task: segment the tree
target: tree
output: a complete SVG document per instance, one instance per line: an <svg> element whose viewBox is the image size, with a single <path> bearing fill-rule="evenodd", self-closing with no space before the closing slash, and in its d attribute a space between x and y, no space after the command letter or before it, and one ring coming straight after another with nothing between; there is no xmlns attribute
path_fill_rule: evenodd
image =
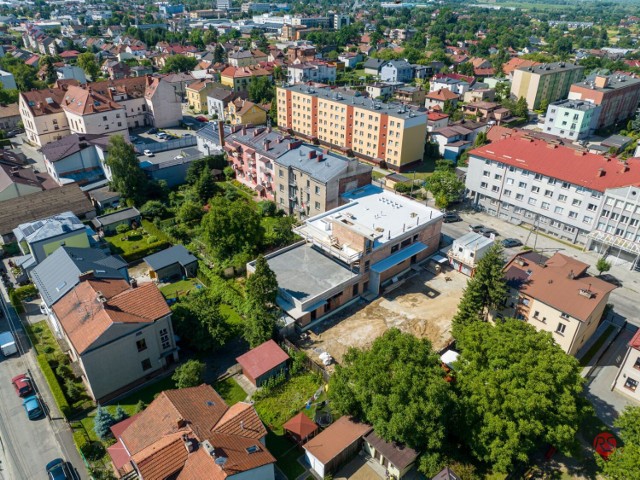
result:
<svg viewBox="0 0 640 480"><path fill-rule="evenodd" d="M640 407L634 406L627 406L623 412L614 422L615 427L619 429L619 435L625 444L618 448L605 460L596 454L596 460L602 471L602 476L608 480L625 480L633 478L640 478Z"/></svg>
<svg viewBox="0 0 640 480"><path fill-rule="evenodd" d="M190 200L186 200L180 207L177 212L177 216L181 223L190 224L199 221L203 217L204 213L202 205L197 202Z"/></svg>
<svg viewBox="0 0 640 480"><path fill-rule="evenodd" d="M246 320L243 335L250 345L253 348L272 338L275 331L275 323L277 316L278 308L276 304L276 299L278 291L278 284L275 274L270 268L265 258L261 254L256 260L254 273L249 276L246 283L245 294L246 298L245 308Z"/></svg>
<svg viewBox="0 0 640 480"><path fill-rule="evenodd" d="M114 190L118 192L124 197L133 201L134 205L141 205L145 199L148 189L148 180L145 174L142 170L134 150L133 146L125 141L122 135L114 135L110 137L107 148L106 164L110 169L112 176L111 184Z"/></svg>
<svg viewBox="0 0 640 480"><path fill-rule="evenodd" d="M524 97L520 97L517 101L515 105L514 110L513 112L516 117L524 118L528 118L528 107L526 99Z"/></svg>
<svg viewBox="0 0 640 480"><path fill-rule="evenodd" d="M53 58L48 55L41 57L39 64L40 64L40 68L44 70L45 77L44 79L47 84L51 84L55 82L57 78L56 72L53 64L54 62Z"/></svg>
<svg viewBox="0 0 640 480"><path fill-rule="evenodd" d="M457 200L459 200L464 191L465 185L457 176L452 162L447 161L439 162L442 167L437 167L431 176L426 180L425 185L426 189L434 196L438 208L446 209L449 204Z"/></svg>
<svg viewBox="0 0 640 480"><path fill-rule="evenodd" d="M177 333L193 348L198 351L209 352L215 351L225 344L229 337L230 333L224 317L220 312L218 302L205 292L196 292L183 299L173 307L173 320Z"/></svg>
<svg viewBox="0 0 640 480"><path fill-rule="evenodd" d="M508 290L503 270L505 263L501 244L495 243L478 262L473 277L469 279L456 313L453 319L454 331L454 336L459 327L484 320L489 310L495 309L504 304L507 298Z"/></svg>
<svg viewBox="0 0 640 480"><path fill-rule="evenodd" d="M247 91L248 91L249 98L252 102L259 103L266 103L271 102L274 96L274 89L272 81L270 81L268 77L264 76L256 77L254 76L249 83Z"/></svg>
<svg viewBox="0 0 640 480"><path fill-rule="evenodd" d="M202 221L202 228L205 241L211 252L220 260L227 260L240 253L251 253L255 251L257 246L261 244L264 237L264 230L261 225L260 218L253 205L243 201L231 201L224 197L216 197L210 203L210 210L204 217Z"/></svg>
<svg viewBox="0 0 640 480"><path fill-rule="evenodd" d="M445 437L446 424L452 402L449 384L444 380L445 374L438 356L433 350L430 342L393 328L374 341L370 349L366 350L353 348L348 349L341 366L337 364L335 374L330 378L329 393L333 409L342 414L349 414L372 425L377 434L387 441L404 443L410 447L438 456L442 448ZM432 465L438 462L431 461L423 462Z"/></svg>
<svg viewBox="0 0 640 480"><path fill-rule="evenodd" d="M115 419L105 408L98 404L98 405L94 419L94 431L99 439L104 440L111 434L110 427L115 424Z"/></svg>
<svg viewBox="0 0 640 480"><path fill-rule="evenodd" d="M115 422L117 423L124 420L128 418L129 416L123 408L119 405L118 405L116 409L116 411L114 417Z"/></svg>
<svg viewBox="0 0 640 480"><path fill-rule="evenodd" d="M216 186L212 176L209 167L202 169L202 170L197 182L195 183L194 188L197 196L200 201L204 203L207 203L209 199L213 197L216 191Z"/></svg>
<svg viewBox="0 0 640 480"><path fill-rule="evenodd" d="M474 147L479 147L484 145L488 143L487 135L486 132L480 131L477 135L474 141Z"/></svg>
<svg viewBox="0 0 640 480"><path fill-rule="evenodd" d="M142 216L147 219L152 220L156 218L161 218L165 217L167 213L167 209L164 203L158 200L148 200L139 210Z"/></svg>
<svg viewBox="0 0 640 480"><path fill-rule="evenodd" d="M219 63L224 62L224 51L223 47L219 44L217 44L214 49L213 53L214 59L214 63Z"/></svg>
<svg viewBox="0 0 640 480"><path fill-rule="evenodd" d="M187 72L192 70L198 65L198 61L195 57L191 57L179 54L170 56L166 59L164 68L162 70L163 73L178 73Z"/></svg>
<svg viewBox="0 0 640 480"><path fill-rule="evenodd" d="M606 260L605 257L600 257L597 261L595 266L601 276L603 272L607 272L609 271L611 267L611 263Z"/></svg>
<svg viewBox="0 0 640 480"><path fill-rule="evenodd" d="M268 116L273 126L277 126L278 124L278 118L277 103L274 99L273 101L272 99L270 109L268 113Z"/></svg>
<svg viewBox="0 0 640 480"><path fill-rule="evenodd" d="M90 52L86 52L81 54L77 57L77 65L84 70L85 74L90 77L94 82L99 75L100 69L94 54Z"/></svg>
<svg viewBox="0 0 640 480"><path fill-rule="evenodd" d="M175 382L177 388L183 388L194 387L202 384L205 368L205 364L197 360L192 359L177 367L171 379Z"/></svg>

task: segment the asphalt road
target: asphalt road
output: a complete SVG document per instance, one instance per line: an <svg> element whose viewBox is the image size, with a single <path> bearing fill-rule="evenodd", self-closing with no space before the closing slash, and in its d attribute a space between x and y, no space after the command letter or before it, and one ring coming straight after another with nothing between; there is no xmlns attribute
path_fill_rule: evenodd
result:
<svg viewBox="0 0 640 480"><path fill-rule="evenodd" d="M0 293L0 310L4 311L0 323L0 331L12 330L22 346L18 353L8 357L0 356L0 431L2 467L0 480L31 480L41 478L46 478L45 467L47 463L56 458L62 458L71 462L79 478L87 480L88 476L78 453L73 443L71 431L55 405L47 384L39 369L27 338L13 310L9 311ZM29 420L22 405L22 399L18 397L11 383L11 378L22 373L29 373L47 412L46 416L36 420Z"/></svg>

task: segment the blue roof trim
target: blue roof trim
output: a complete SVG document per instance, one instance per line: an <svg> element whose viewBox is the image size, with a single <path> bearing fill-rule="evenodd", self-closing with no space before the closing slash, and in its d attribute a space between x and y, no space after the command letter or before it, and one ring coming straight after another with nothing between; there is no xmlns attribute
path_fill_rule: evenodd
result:
<svg viewBox="0 0 640 480"><path fill-rule="evenodd" d="M427 249L429 247L421 242L416 242L408 247L397 252L385 259L371 266L371 270L378 273L382 273L387 270L395 266L413 256Z"/></svg>

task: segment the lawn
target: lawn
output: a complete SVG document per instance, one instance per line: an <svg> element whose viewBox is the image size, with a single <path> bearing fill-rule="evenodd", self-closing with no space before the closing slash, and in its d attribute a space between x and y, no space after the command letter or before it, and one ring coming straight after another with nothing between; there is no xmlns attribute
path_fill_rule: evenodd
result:
<svg viewBox="0 0 640 480"><path fill-rule="evenodd" d="M233 405L246 399L247 395L246 393L240 386L233 377L231 377L224 380L218 382L213 385L213 387L227 403L229 405Z"/></svg>
<svg viewBox="0 0 640 480"><path fill-rule="evenodd" d="M309 409L304 408L306 403L322 385L321 379L313 373L305 373L293 377L287 380L282 384L275 388L265 397L255 401L255 407L260 417L270 430L280 436L283 432L282 425L299 412L304 411L311 419L315 413L315 406Z"/></svg>
<svg viewBox="0 0 640 480"><path fill-rule="evenodd" d="M269 429L266 440L266 444L267 448L270 452L277 460L276 464L289 480L294 480L306 470L299 464L297 460L303 453L303 449L295 444L284 435L277 435Z"/></svg>
<svg viewBox="0 0 640 480"><path fill-rule="evenodd" d="M112 253L121 255L126 260L131 260L141 258L164 248L169 243L165 240L155 235L150 235L143 227L138 229L129 231L119 235L118 233L104 238L109 243ZM149 239L155 236L155 241L149 243Z"/></svg>
<svg viewBox="0 0 640 480"><path fill-rule="evenodd" d="M189 278L189 279L182 280L169 284L160 287L160 291L161 291L165 298L174 298L186 295L192 291L203 287L202 286L201 283L196 279Z"/></svg>
<svg viewBox="0 0 640 480"><path fill-rule="evenodd" d="M219 308L220 312L225 316L228 324L235 327L241 325L244 321L240 314L229 305L225 304L220 304Z"/></svg>

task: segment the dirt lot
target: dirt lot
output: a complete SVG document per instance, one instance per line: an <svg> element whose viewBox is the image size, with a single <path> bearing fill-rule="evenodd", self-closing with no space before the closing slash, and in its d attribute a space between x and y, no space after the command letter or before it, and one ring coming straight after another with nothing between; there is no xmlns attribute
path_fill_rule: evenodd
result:
<svg viewBox="0 0 640 480"><path fill-rule="evenodd" d="M327 321L321 330L315 328L310 333L311 340L305 349L310 356L319 362L318 354L327 351L339 364L349 347L367 347L387 330L393 326L422 338L427 337L437 351L443 348L450 342L451 320L457 308L467 277L457 272L447 272L436 276L422 269L419 274L406 281L402 286L368 304L361 303L341 312Z"/></svg>

